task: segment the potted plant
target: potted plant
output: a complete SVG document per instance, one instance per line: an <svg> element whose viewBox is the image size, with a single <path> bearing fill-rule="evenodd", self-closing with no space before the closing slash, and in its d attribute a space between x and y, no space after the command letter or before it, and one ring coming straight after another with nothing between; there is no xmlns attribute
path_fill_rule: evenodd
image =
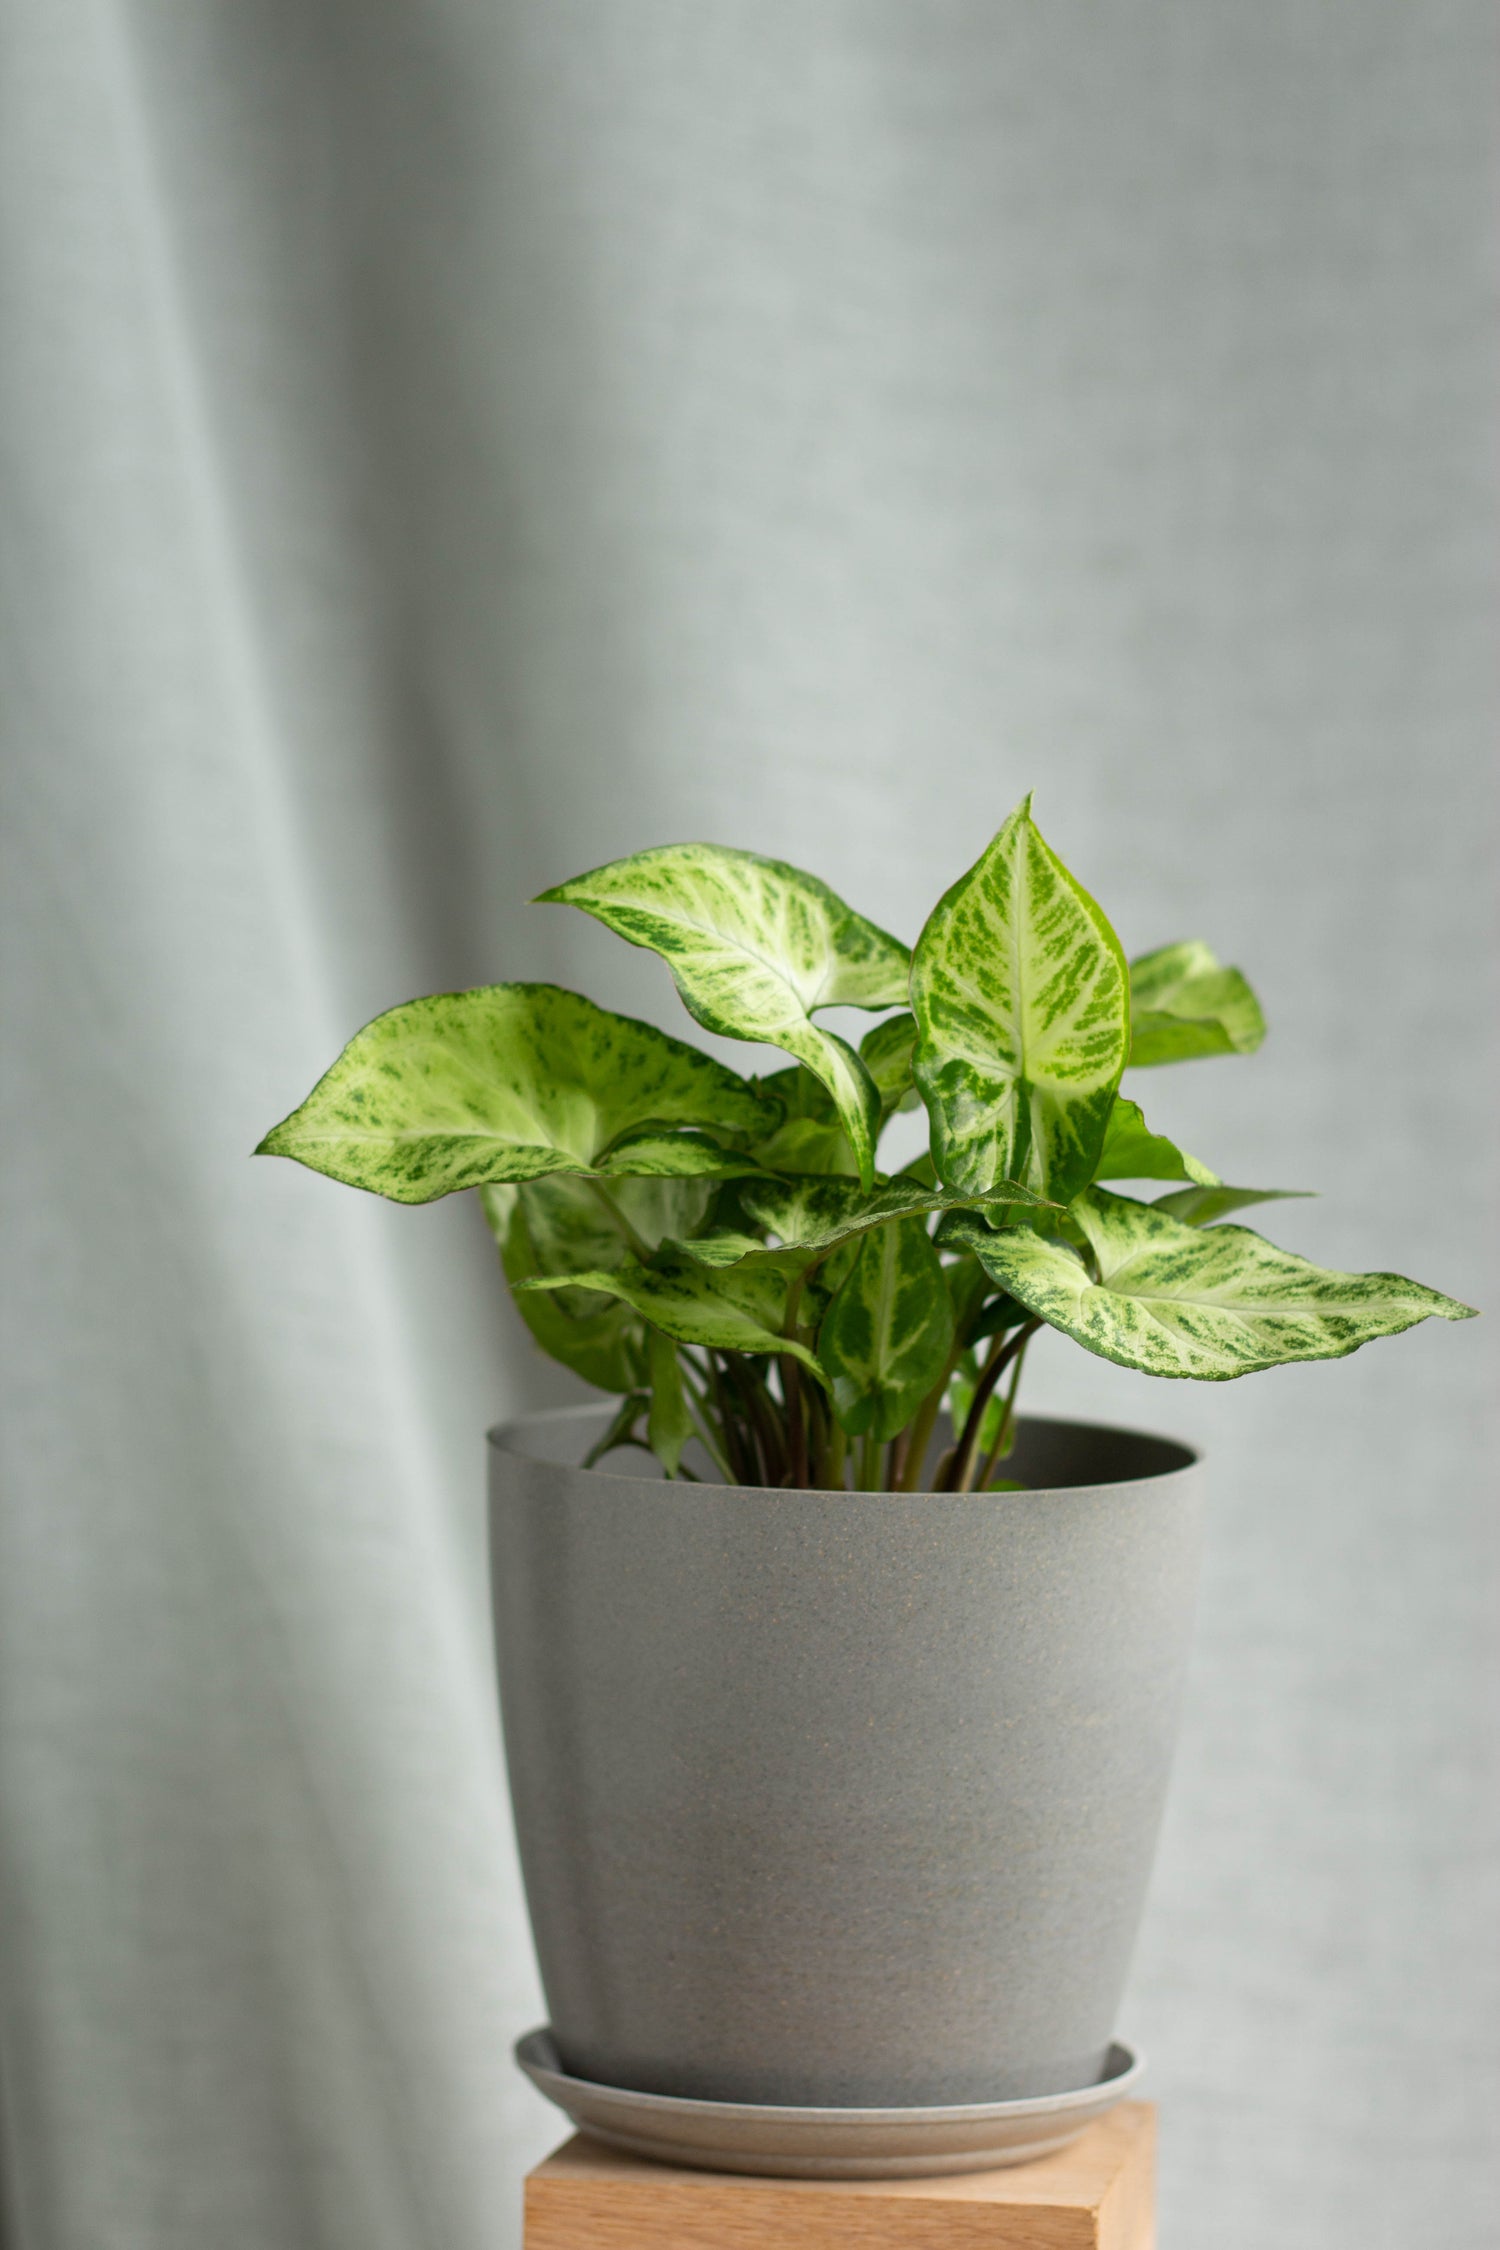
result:
<svg viewBox="0 0 1500 2250"><path fill-rule="evenodd" d="M709 2163L909 2169L1046 2145L1121 2078L1112 2035L1164 1797L1195 1583L1199 1467L1188 1449L1156 1436L1017 1416L1027 1347L1048 1326L1101 1356L1164 1378L1221 1381L1294 1360L1333 1357L1464 1305L1396 1275L1325 1272L1231 1218L1281 1192L1230 1186L1151 1127L1119 1088L1123 1070L1257 1049L1265 1026L1247 981L1195 940L1127 961L1109 920L1040 836L1026 800L934 909L911 952L805 872L749 853L693 844L642 852L544 892L666 959L688 1012L710 1032L783 1049L790 1067L744 1078L700 1050L549 984L510 984L410 1001L371 1022L261 1148L407 1204L476 1187L517 1303L538 1345L619 1403L524 1418L492 1435L492 1521L497 1637L512 1797L553 2042L528 2051L533 2067L573 2082L576 2114ZM883 1128L924 1104L931 1150L892 1174L878 1166ZM835 1006L878 1015L857 1049L816 1019ZM839 2115L875 2140L807 2140Z"/></svg>

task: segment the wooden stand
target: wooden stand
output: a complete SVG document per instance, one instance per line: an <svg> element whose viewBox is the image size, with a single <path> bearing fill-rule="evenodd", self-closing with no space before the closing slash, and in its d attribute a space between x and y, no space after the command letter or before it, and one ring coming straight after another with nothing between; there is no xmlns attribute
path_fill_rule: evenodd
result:
<svg viewBox="0 0 1500 2250"><path fill-rule="evenodd" d="M532 2171L526 2182L524 2250L1153 2250L1155 2105L1124 2102L1063 2151L1032 2163L988 2172L929 2179L822 2182L785 2180L681 2170L616 2152L579 2134Z"/></svg>

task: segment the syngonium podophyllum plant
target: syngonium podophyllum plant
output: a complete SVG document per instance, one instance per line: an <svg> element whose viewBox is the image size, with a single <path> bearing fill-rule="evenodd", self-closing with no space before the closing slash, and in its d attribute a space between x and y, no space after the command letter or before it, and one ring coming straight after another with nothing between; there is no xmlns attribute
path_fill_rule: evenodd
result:
<svg viewBox="0 0 1500 2250"><path fill-rule="evenodd" d="M747 1486L964 1491L1003 1488L1026 1347L1044 1325L1112 1361L1162 1377L1220 1381L1292 1361L1339 1357L1429 1317L1469 1318L1470 1308L1395 1274L1324 1271L1228 1217L1289 1192L1230 1186L1149 1126L1119 1085L1124 1070L1257 1049L1265 1026L1250 985L1197 940L1127 960L1112 926L1033 825L1028 798L935 908L911 951L796 867L708 844L669 846L625 858L545 892L665 958L689 1013L711 1033L781 1048L791 1067L746 1079L694 1047L552 984L512 983L419 999L388 1011L357 1034L305 1101L259 1148L406 1204L476 1187L522 1316L542 1349L622 1402L590 1461L623 1444L648 1447L673 1477L706 1468ZM930 1119L930 1151L891 1174L878 1167L883 1128L920 1103ZM835 1006L879 1014L857 1049L815 1019ZM1119 1192L1120 1182L1168 1184L1152 1201ZM945 1404L953 1439L931 1462Z"/></svg>

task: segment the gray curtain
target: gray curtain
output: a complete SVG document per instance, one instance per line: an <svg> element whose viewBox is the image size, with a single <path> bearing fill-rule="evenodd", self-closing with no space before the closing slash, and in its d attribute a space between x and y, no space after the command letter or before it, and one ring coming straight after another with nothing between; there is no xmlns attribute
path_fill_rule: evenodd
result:
<svg viewBox="0 0 1500 2250"><path fill-rule="evenodd" d="M1274 1027L1263 1057L1154 1080L1151 1116L1234 1179L1326 1191L1267 1230L1331 1264L1395 1267L1495 1307L1483 1229L1497 1099L1486 952L1493 679L1493 11L1478 0L1048 0L0 0L0 312L8 1050L5 1501L0 1521L0 2007L6 2213L17 2250L490 2250L519 2242L519 2175L561 2132L509 2065L509 2042L541 2015L502 1788L483 1584L482 1429L567 1388L522 1342L472 1204L401 1213L247 1153L362 1020L416 991L543 974L673 1024L661 968L530 895L549 881L650 842L706 835L802 861L905 935L1029 785L1045 829L1138 948L1199 932L1254 974ZM1155 2056L1167 2250L1478 2250L1493 2239L1495 1791L1487 1766L1483 1322L1219 1390L1147 1384L1061 1344L1035 1355L1034 1403L1185 1432L1212 1450L1213 1532L1196 1673L1153 1905L1123 2026Z"/></svg>

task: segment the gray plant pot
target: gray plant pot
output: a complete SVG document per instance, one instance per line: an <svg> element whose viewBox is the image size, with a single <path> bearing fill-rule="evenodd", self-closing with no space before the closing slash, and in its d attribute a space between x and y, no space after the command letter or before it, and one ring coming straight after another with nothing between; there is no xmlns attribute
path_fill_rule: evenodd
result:
<svg viewBox="0 0 1500 2250"><path fill-rule="evenodd" d="M491 1522L495 1620L510 1784L532 1924L557 2053L574 2076L646 2092L727 2101L834 2107L996 2102L1086 2086L1102 2073L1150 1872L1171 1757L1198 1564L1201 1468L1186 1446L1129 1431L1023 1417L1012 1472L1032 1490L978 1497L803 1493L662 1482L643 1455L613 1454L609 1473L575 1467L610 1411L592 1407L524 1418L491 1434Z"/></svg>

